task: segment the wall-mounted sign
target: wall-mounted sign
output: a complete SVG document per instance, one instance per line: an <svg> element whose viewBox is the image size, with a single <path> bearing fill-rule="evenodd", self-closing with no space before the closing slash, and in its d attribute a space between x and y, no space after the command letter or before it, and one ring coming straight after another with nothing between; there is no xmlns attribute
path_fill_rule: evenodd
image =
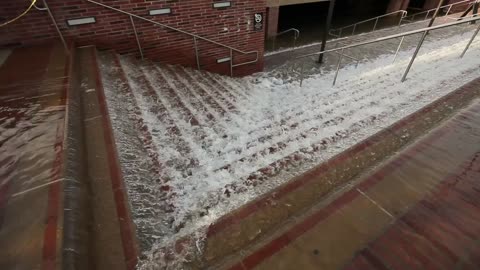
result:
<svg viewBox="0 0 480 270"><path fill-rule="evenodd" d="M254 30L257 31L263 30L264 18L264 17L263 13L255 13L254 16Z"/></svg>

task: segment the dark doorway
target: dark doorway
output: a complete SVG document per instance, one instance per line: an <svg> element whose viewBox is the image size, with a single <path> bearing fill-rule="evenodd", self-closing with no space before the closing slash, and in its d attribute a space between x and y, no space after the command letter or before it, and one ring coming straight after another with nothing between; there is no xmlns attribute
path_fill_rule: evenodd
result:
<svg viewBox="0 0 480 270"><path fill-rule="evenodd" d="M281 6L279 11L278 32L284 31L290 28L294 28L299 29L301 33L297 45L307 44L321 40L322 34L324 30L329 4L327 1L313 3ZM332 24L332 29L350 24L373 17L384 14L386 10L390 0L336 0L336 2ZM292 45L293 33L289 33L278 37L276 47L288 47ZM271 47L267 43L267 50L271 50Z"/></svg>
<svg viewBox="0 0 480 270"><path fill-rule="evenodd" d="M425 5L426 0L410 0L408 8L411 10L422 10Z"/></svg>

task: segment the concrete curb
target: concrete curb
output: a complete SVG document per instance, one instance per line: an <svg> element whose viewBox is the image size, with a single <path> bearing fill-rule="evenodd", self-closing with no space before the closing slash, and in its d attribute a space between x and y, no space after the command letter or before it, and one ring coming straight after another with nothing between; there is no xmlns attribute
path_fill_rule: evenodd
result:
<svg viewBox="0 0 480 270"><path fill-rule="evenodd" d="M64 177L65 181L64 185L63 226L62 269L90 269L89 250L90 243L89 230L89 222L91 219L91 212L89 204L89 198L90 194L86 174L85 166L86 162L85 155L81 97L79 92L76 87L80 82L80 78L74 72L75 51L73 44L70 47L70 56L69 72L70 82L67 90L66 111L64 159L65 166L64 171Z"/></svg>

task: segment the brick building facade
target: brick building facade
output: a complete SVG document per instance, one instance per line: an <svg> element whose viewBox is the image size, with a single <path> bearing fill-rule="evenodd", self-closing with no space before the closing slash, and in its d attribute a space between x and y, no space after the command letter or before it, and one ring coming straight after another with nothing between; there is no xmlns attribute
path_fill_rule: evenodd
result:
<svg viewBox="0 0 480 270"><path fill-rule="evenodd" d="M234 75L239 76L263 70L264 26L260 29L254 29L254 14L265 14L265 0L234 0L230 1L202 0L98 0L98 2L138 15L175 28L207 38L245 52L258 50L259 60L255 63L234 68ZM123 54L130 53L140 56L132 25L129 16L83 0L46 0L60 30L68 41L74 41L77 46L94 44L100 49L113 49ZM145 58L166 63L196 67L194 39L186 34L156 26L149 22L133 18ZM0 29L0 47L36 44L58 40L58 35L47 12L33 9L29 13L17 21ZM230 62L217 63L218 59L230 58L230 49L199 39L197 39L199 60L202 69L225 74L230 74ZM30 1L2 0L0 4L0 22L8 20L24 11L29 5ZM255 60L255 53L247 55L237 52L233 53L234 64ZM69 26L66 21L77 18L94 17L95 22L90 24ZM171 9L169 14L149 15L150 11L159 9L166 10ZM230 2L230 7L217 8L212 4ZM37 6L43 6L42 1L38 1Z"/></svg>

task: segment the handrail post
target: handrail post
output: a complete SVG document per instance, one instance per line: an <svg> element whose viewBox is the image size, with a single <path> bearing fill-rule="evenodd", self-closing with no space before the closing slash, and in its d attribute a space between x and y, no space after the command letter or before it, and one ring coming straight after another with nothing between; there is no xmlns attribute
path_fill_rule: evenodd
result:
<svg viewBox="0 0 480 270"><path fill-rule="evenodd" d="M233 49L230 48L230 76L233 77Z"/></svg>
<svg viewBox="0 0 480 270"><path fill-rule="evenodd" d="M344 48L343 50L343 47L340 53L336 69L336 71L333 82L332 86L335 86L337 79L341 63L341 61L343 57Z"/></svg>
<svg viewBox="0 0 480 270"><path fill-rule="evenodd" d="M354 24L352 32L352 37L354 35L356 28L357 24Z"/></svg>
<svg viewBox="0 0 480 270"><path fill-rule="evenodd" d="M453 6L453 4L450 4L446 14L445 16L449 16L448 15L450 12Z"/></svg>
<svg viewBox="0 0 480 270"><path fill-rule="evenodd" d="M405 37L404 35L401 39L401 40L397 48L392 64L393 63L395 62L399 52L403 43Z"/></svg>
<svg viewBox="0 0 480 270"><path fill-rule="evenodd" d="M194 34L162 23L137 15L133 13L127 12L120 9L92 0L84 0L84 1L112 10L143 21L149 22L155 25L187 35L191 37L195 37L198 39L203 40L212 44L214 44L223 48L229 49L232 56L233 56L233 51L237 52L244 55L250 55L255 53L256 57L255 60L245 62L234 65L232 62L231 67L231 73L233 73L233 67L250 64L257 63L259 59L259 54L258 50L256 51L252 51L246 52L221 43L211 39ZM55 25L59 32L57 25Z"/></svg>
<svg viewBox="0 0 480 270"><path fill-rule="evenodd" d="M428 30L426 30L423 34L418 44L410 62L409 63L405 72L401 80L401 82L403 82L405 81L410 70L413 64L425 39L428 33Z"/></svg>
<svg viewBox="0 0 480 270"><path fill-rule="evenodd" d="M398 25L400 27L405 16L405 13L401 13L403 14L400 16L400 19Z"/></svg>
<svg viewBox="0 0 480 270"><path fill-rule="evenodd" d="M299 36L299 32L295 31L294 32L294 37L293 48L297 47L296 46L296 43Z"/></svg>
<svg viewBox="0 0 480 270"><path fill-rule="evenodd" d="M135 36L137 44L142 61L144 58L143 52L140 41L138 37L138 35L135 24L134 23L133 17L131 16L129 16Z"/></svg>
<svg viewBox="0 0 480 270"><path fill-rule="evenodd" d="M201 70L199 55L198 45L197 43L197 39L195 36L193 37L194 45L195 55L197 67L198 70Z"/></svg>
<svg viewBox="0 0 480 270"><path fill-rule="evenodd" d="M343 28L340 28L339 35L338 39L339 37L340 39L343 31Z"/></svg>
<svg viewBox="0 0 480 270"><path fill-rule="evenodd" d="M46 8L48 14L52 21L57 32L58 33L63 45L66 52L68 54L70 53L69 50L68 46L62 34L60 29L59 28L53 15L48 5L47 4L46 0L43 0L44 7Z"/></svg>
<svg viewBox="0 0 480 270"><path fill-rule="evenodd" d="M377 16L377 20L376 18L375 23L372 31L375 31L376 28L378 23L379 18Z"/></svg>
<svg viewBox="0 0 480 270"><path fill-rule="evenodd" d="M460 57L461 58L463 58L470 46L476 37L480 30L480 25L479 25L471 38L467 44L467 45L463 51Z"/></svg>
<svg viewBox="0 0 480 270"><path fill-rule="evenodd" d="M300 78L300 87L302 87L304 78L304 71L305 61L302 61L301 65Z"/></svg>

